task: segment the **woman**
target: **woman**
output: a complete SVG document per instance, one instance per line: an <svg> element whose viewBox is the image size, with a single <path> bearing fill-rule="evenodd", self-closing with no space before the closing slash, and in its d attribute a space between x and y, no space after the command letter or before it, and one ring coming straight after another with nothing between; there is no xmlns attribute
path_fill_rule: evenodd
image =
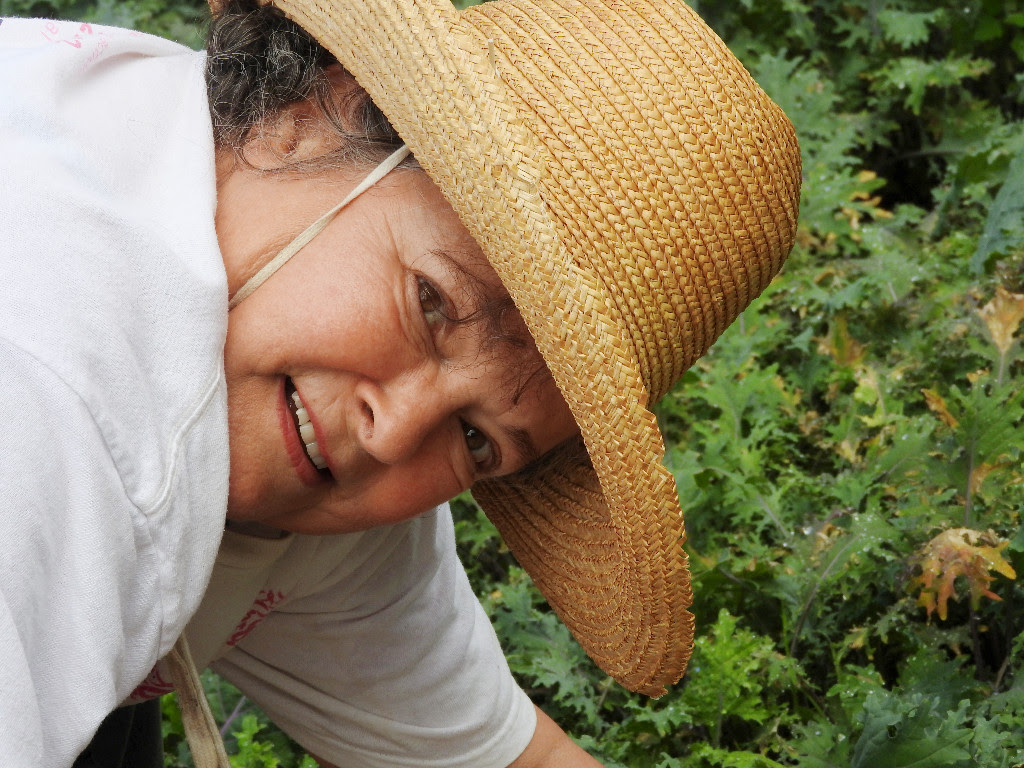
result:
<svg viewBox="0 0 1024 768"><path fill-rule="evenodd" d="M642 2L493 2L458 14L443 2L281 2L279 11L243 1L216 5L205 84L201 57L152 38L82 25L5 21L0 28L0 98L5 157L0 225L9 250L4 333L5 441L9 457L2 496L11 534L2 559L4 678L5 751L26 765L69 765L105 714L130 694L141 700L167 689L164 657L193 613L187 634L200 667L213 661L326 765L593 765L514 685L456 559L445 499L470 486L521 562L590 655L626 687L656 696L683 674L693 635L682 518L650 405L664 393L777 272L793 240L800 160L790 125L704 24L684 5Z"/></svg>

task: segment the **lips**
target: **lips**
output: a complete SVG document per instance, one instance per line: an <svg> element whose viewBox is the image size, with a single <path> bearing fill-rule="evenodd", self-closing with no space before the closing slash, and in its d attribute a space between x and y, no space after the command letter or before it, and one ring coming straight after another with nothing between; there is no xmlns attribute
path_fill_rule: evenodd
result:
<svg viewBox="0 0 1024 768"><path fill-rule="evenodd" d="M293 418L295 429L306 456L316 469L323 473L328 473L328 465L318 445L315 430L307 410L291 379L287 379L285 385L286 402Z"/></svg>

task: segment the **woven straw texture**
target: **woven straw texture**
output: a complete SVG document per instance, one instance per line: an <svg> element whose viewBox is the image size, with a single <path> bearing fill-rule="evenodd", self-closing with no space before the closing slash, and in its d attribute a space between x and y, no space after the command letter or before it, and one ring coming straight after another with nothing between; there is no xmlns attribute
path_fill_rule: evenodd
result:
<svg viewBox="0 0 1024 768"><path fill-rule="evenodd" d="M662 465L664 449L655 418L646 407L664 394L777 273L791 246L796 226L800 178L799 148L791 124L701 19L678 0L495 0L459 13L445 0L274 0L277 5L331 50L381 107L482 248L514 300L580 427L587 454L548 462L527 476L478 484L473 492L551 605L595 662L628 689L659 696L683 674L692 648L693 623L683 521L673 477Z"/></svg>

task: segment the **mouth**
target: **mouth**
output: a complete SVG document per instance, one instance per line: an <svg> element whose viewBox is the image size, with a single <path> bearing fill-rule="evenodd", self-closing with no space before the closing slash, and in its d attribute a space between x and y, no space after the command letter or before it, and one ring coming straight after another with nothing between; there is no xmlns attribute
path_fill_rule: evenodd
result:
<svg viewBox="0 0 1024 768"><path fill-rule="evenodd" d="M292 416L297 435L305 453L310 462L324 476L330 476L327 463L319 447L310 417L290 377L285 383L285 393L287 405Z"/></svg>

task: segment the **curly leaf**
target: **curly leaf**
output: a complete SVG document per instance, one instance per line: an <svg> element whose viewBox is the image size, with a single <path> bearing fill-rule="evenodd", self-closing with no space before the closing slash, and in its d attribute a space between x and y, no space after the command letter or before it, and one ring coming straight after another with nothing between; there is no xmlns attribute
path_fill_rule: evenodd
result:
<svg viewBox="0 0 1024 768"><path fill-rule="evenodd" d="M959 710L942 713L934 700L916 695L906 700L900 700L887 693L869 696L865 703L863 731L855 746L850 768L949 768L968 765L971 757L967 747L973 736L972 729L965 727L966 714L964 705Z"/></svg>
<svg viewBox="0 0 1024 768"><path fill-rule="evenodd" d="M944 398L933 389L924 388L921 391L925 398L926 403L929 409L938 415L941 420L948 426L954 429L959 425L959 421L952 415Z"/></svg>
<svg viewBox="0 0 1024 768"><path fill-rule="evenodd" d="M1001 554L1010 542L1000 540L992 531L981 532L965 528L954 528L941 532L924 546L918 558L921 573L911 581L911 586L921 588L918 604L925 608L929 616L936 610L941 620L947 619L949 598L958 598L955 583L957 577L963 576L969 584L972 607L977 608L982 597L1000 600L999 596L990 590L990 585L994 578L992 570L1014 580L1016 572Z"/></svg>
<svg viewBox="0 0 1024 768"><path fill-rule="evenodd" d="M983 232L970 263L972 271L978 274L984 271L990 260L1000 254L1005 254L1019 247L1024 239L1024 155L1019 155L1011 162L1006 178L990 208Z"/></svg>
<svg viewBox="0 0 1024 768"><path fill-rule="evenodd" d="M942 14L941 10L936 10L926 13L891 10L884 10L878 13L878 21L881 27L885 38L905 48L927 41L930 31L930 26L940 19Z"/></svg>
<svg viewBox="0 0 1024 768"><path fill-rule="evenodd" d="M1007 291L1003 286L999 286L996 290L995 296L983 307L977 312L985 323L995 345L1001 354L1005 354L1010 348L1014 341L1014 335L1024 319L1024 294L1017 294Z"/></svg>

